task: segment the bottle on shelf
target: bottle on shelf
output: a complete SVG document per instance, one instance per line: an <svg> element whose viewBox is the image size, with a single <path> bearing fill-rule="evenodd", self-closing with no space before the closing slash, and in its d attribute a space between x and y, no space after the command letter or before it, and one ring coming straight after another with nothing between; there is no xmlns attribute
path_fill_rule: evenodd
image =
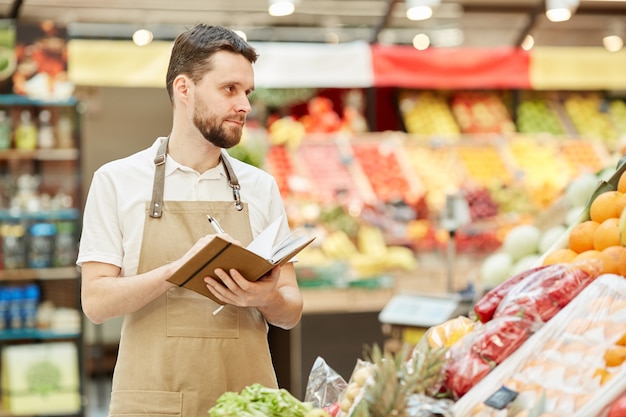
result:
<svg viewBox="0 0 626 417"><path fill-rule="evenodd" d="M0 110L0 150L10 149L11 145L11 137L12 135L10 118L8 116L5 110Z"/></svg>
<svg viewBox="0 0 626 417"><path fill-rule="evenodd" d="M55 147L55 136L54 129L51 123L51 111L43 109L39 114L39 125L37 133L38 135L37 142L39 149L51 149Z"/></svg>
<svg viewBox="0 0 626 417"><path fill-rule="evenodd" d="M56 229L57 231L55 241L54 249L53 266L62 267L73 265L77 255L76 226L75 222L70 220L65 221L58 221L56 224Z"/></svg>
<svg viewBox="0 0 626 417"><path fill-rule="evenodd" d="M27 263L29 268L47 268L52 267L53 262L55 238L56 234L56 228L55 224L47 222L38 222L33 224L29 228L29 239Z"/></svg>
<svg viewBox="0 0 626 417"><path fill-rule="evenodd" d="M3 269L17 269L26 267L27 246L26 237L26 226L24 221L17 219L18 220L4 221L0 225L0 234L2 238L1 247L2 245L2 253Z"/></svg>
<svg viewBox="0 0 626 417"><path fill-rule="evenodd" d="M60 115L56 125L57 142L57 146L64 149L73 148L75 147L73 135L73 125L70 116L65 113Z"/></svg>
<svg viewBox="0 0 626 417"><path fill-rule="evenodd" d="M34 150L37 146L37 128L33 122L31 113L27 110L23 110L20 115L20 119L15 131L15 145L17 149L24 150Z"/></svg>
<svg viewBox="0 0 626 417"><path fill-rule="evenodd" d="M41 300L41 294L39 286L34 283L25 285L23 292L22 319L23 327L31 329L37 327L37 320L38 306Z"/></svg>
<svg viewBox="0 0 626 417"><path fill-rule="evenodd" d="M3 331L9 328L7 320L10 300L10 291L3 284L0 288L0 331Z"/></svg>

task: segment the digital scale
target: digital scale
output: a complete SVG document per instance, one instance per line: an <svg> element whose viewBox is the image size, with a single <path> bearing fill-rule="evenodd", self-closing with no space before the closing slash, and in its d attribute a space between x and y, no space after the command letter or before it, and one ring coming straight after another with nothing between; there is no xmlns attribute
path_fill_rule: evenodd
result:
<svg viewBox="0 0 626 417"><path fill-rule="evenodd" d="M448 320L462 315L467 317L472 307L473 299L457 294L441 294L401 293L394 296L385 306L378 316L379 321L383 326L383 334L389 339L415 344L419 341L428 328L441 324Z"/></svg>
<svg viewBox="0 0 626 417"><path fill-rule="evenodd" d="M442 214L441 223L442 227L449 231L450 236L446 253L447 281L447 294L401 293L394 296L381 311L378 318L383 327L383 333L391 339L414 344L421 338L428 328L441 324L448 320L462 315L467 316L471 310L473 301L472 295L464 295L453 291L454 276L453 275L456 251L455 233L457 229L469 223L471 219L468 204L464 197L461 193L447 194L445 209Z"/></svg>

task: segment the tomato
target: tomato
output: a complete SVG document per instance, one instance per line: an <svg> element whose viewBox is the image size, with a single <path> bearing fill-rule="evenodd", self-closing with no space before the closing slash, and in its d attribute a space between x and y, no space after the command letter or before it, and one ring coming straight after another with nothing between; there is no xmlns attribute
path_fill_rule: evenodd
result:
<svg viewBox="0 0 626 417"><path fill-rule="evenodd" d="M611 406L608 413L607 417L626 417L626 395L622 395L624 396L619 397Z"/></svg>

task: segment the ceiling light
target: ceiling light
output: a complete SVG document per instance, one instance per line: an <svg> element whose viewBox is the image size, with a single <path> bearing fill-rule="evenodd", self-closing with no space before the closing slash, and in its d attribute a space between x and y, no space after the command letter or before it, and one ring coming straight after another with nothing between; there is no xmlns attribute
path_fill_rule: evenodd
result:
<svg viewBox="0 0 626 417"><path fill-rule="evenodd" d="M133 33L132 38L133 42L138 46L145 46L151 43L153 39L153 34L150 30L144 29L139 29Z"/></svg>
<svg viewBox="0 0 626 417"><path fill-rule="evenodd" d="M339 42L339 35L335 32L327 32L325 36L325 42L328 44L338 44Z"/></svg>
<svg viewBox="0 0 626 417"><path fill-rule="evenodd" d="M423 33L420 33L415 36L412 41L413 46L418 50L426 50L430 45L430 39L428 35Z"/></svg>
<svg viewBox="0 0 626 417"><path fill-rule="evenodd" d="M534 38L532 35L528 34L524 39L521 45L521 48L527 51L528 51L534 47L534 42L535 44Z"/></svg>
<svg viewBox="0 0 626 417"><path fill-rule="evenodd" d="M295 5L293 0L269 0L269 4L268 13L272 16L284 16L291 15L295 10Z"/></svg>
<svg viewBox="0 0 626 417"><path fill-rule="evenodd" d="M579 0L546 0L546 15L549 20L553 22L561 22L569 20L575 11L579 4Z"/></svg>
<svg viewBox="0 0 626 417"><path fill-rule="evenodd" d="M623 40L620 36L616 35L608 35L610 36L605 36L602 41L604 46L607 51L612 52L617 52L621 50L624 44Z"/></svg>
<svg viewBox="0 0 626 417"><path fill-rule="evenodd" d="M434 8L440 4L440 0L406 0L406 15L408 19L413 20L424 20L428 19L432 17Z"/></svg>

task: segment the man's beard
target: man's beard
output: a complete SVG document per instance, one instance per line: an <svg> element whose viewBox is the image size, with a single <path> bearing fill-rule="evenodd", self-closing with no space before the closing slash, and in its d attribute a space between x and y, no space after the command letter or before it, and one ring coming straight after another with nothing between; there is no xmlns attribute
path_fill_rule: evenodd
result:
<svg viewBox="0 0 626 417"><path fill-rule="evenodd" d="M232 128L226 129L221 126L225 119L220 120L215 116L202 116L207 114L207 108L204 102L199 99L194 110L193 122L197 129L204 137L208 141L219 148L228 149L236 145L240 142L242 134L242 128L238 126L233 126Z"/></svg>

